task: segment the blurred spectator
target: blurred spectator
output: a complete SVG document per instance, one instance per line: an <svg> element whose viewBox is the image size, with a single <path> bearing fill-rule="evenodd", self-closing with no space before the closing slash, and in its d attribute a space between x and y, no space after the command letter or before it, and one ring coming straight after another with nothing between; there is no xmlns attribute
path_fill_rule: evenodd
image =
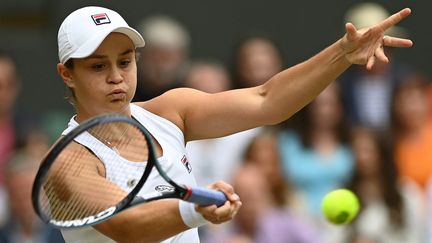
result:
<svg viewBox="0 0 432 243"><path fill-rule="evenodd" d="M350 187L359 197L361 205L361 212L355 220L349 227L347 238L344 242L353 242L358 243L362 242L375 243L418 243L425 242L425 220L424 213L425 203L423 195L418 187L409 181L399 180L396 169L389 143L383 142L369 129L359 127L353 130L351 141L356 164L356 169Z"/></svg>
<svg viewBox="0 0 432 243"><path fill-rule="evenodd" d="M280 207L285 207L289 206L290 200L290 189L287 182L284 177L281 168L280 154L278 145L277 132L269 130L263 130L253 138L246 150L243 163L246 165L255 165L263 174L267 181L274 204Z"/></svg>
<svg viewBox="0 0 432 243"><path fill-rule="evenodd" d="M426 201L427 209L427 217L426 215L427 221L427 240L424 242L431 243L432 243L432 179L430 179L428 184L427 193L427 203Z"/></svg>
<svg viewBox="0 0 432 243"><path fill-rule="evenodd" d="M195 141L188 142L186 147L188 158L195 172L197 183L200 185L207 185L211 182L219 180L230 181L234 172L242 158L242 154L247 145L252 137L256 134L259 129L254 129L246 131L220 138ZM222 64L212 61L198 61L192 63L185 79L185 86L203 91L212 94L228 90L231 86L231 84L227 70Z"/></svg>
<svg viewBox="0 0 432 243"><path fill-rule="evenodd" d="M370 128L380 132L385 132L391 128L390 113L391 100L394 88L409 72L407 67L401 64L391 56L392 48L387 48L385 53L392 61L388 64L382 63L378 61L371 70L367 70L365 66L361 66L355 65L349 68L340 78L341 87L347 116L352 123ZM374 25L388 17L389 13L383 7L376 3L367 2L355 5L346 12L345 21L353 23L358 29ZM399 37L407 37L407 33L402 27L392 27L385 33L389 35Z"/></svg>
<svg viewBox="0 0 432 243"><path fill-rule="evenodd" d="M430 81L427 89L428 102L429 112L429 116L431 120L432 118L432 85L430 83Z"/></svg>
<svg viewBox="0 0 432 243"><path fill-rule="evenodd" d="M73 113L69 111L65 110L52 110L45 112L41 118L41 119L40 123L43 125L42 129L49 139L49 143L52 144L58 139L59 134L61 134L64 129L64 124L67 124L69 121L71 116L73 116Z"/></svg>
<svg viewBox="0 0 432 243"><path fill-rule="evenodd" d="M322 197L331 190L344 186L351 178L353 167L353 160L351 152L346 142L347 134L347 129L344 124L343 115L343 110L338 87L336 82L329 86L311 103L292 118L298 122L296 130L288 128L281 132L279 142L283 167L286 177L291 183L296 191L296 197L299 202L299 210L301 210L313 219L321 218L320 207Z"/></svg>
<svg viewBox="0 0 432 243"><path fill-rule="evenodd" d="M59 231L47 226L38 218L33 209L31 202L31 192L34 179L41 159L48 149L48 138L42 133L36 130L32 130L28 135L26 141L20 149L15 152L7 167L6 187L8 193L10 212L9 219L6 225L0 229L0 242L9 243L55 243L64 242L62 237Z"/></svg>
<svg viewBox="0 0 432 243"><path fill-rule="evenodd" d="M184 76L188 62L189 54L190 37L186 28L178 21L168 16L160 15L156 15L145 19L138 25L137 30L145 37L146 47L140 49L140 56L138 64L138 81L136 94L134 99L137 101L144 101L155 97L170 89L175 88L180 86Z"/></svg>
<svg viewBox="0 0 432 243"><path fill-rule="evenodd" d="M16 65L13 59L7 54L0 51L0 184L3 184L5 167L10 155L13 151L15 140L14 111L14 107L18 92L19 86Z"/></svg>
<svg viewBox="0 0 432 243"><path fill-rule="evenodd" d="M234 187L242 200L243 206L234 219L223 232L217 232L212 235L207 235L203 242L210 243L308 243L318 243L320 241L316 233L311 228L285 209L276 206L271 195L268 179L256 165L248 164L237 171L234 178Z"/></svg>
<svg viewBox="0 0 432 243"><path fill-rule="evenodd" d="M227 71L219 64L208 62L195 63L190 69L185 80L186 86L210 93L217 93L232 88L241 88L257 86L262 84L282 69L282 64L281 55L275 44L268 38L258 36L254 36L243 40L238 47L235 52L234 62L233 67L236 80L233 83L226 74ZM238 164L241 159L241 154L249 141L261 129L257 128L221 138L215 139L189 142L187 145L188 157L200 176L197 179L198 184L205 185L214 180L224 180L229 181ZM234 87L230 85L236 83Z"/></svg>
<svg viewBox="0 0 432 243"><path fill-rule="evenodd" d="M233 69L233 80L235 84L235 88L240 88L253 87L262 84L274 75L282 70L283 64L281 52L274 41L267 37L255 35L257 36L251 36L244 39L239 43L234 52Z"/></svg>
<svg viewBox="0 0 432 243"><path fill-rule="evenodd" d="M199 60L191 63L191 64L184 80L185 86L197 89L207 93L216 93L228 90L232 88L231 79L230 81L229 75L225 67L220 63L216 61L210 60Z"/></svg>
<svg viewBox="0 0 432 243"><path fill-rule="evenodd" d="M29 130L21 132L22 135L20 137L17 141L16 146L16 153L20 154L24 154L34 160L39 162L43 159L44 155L48 152L50 143L49 139L46 133L44 133L37 123L32 125L27 124Z"/></svg>
<svg viewBox="0 0 432 243"><path fill-rule="evenodd" d="M432 123L428 113L430 108L428 106L427 90L429 85L423 77L416 75L409 77L402 83L396 89L392 106L393 121L395 145L395 157L400 175L414 181L425 190L427 181L432 177Z"/></svg>
<svg viewBox="0 0 432 243"><path fill-rule="evenodd" d="M5 218L6 220L7 209L6 194L4 188L4 180L7 162L14 149L16 137L16 128L14 124L15 116L14 108L19 88L18 76L15 63L11 56L4 52L0 51L0 226L3 225Z"/></svg>

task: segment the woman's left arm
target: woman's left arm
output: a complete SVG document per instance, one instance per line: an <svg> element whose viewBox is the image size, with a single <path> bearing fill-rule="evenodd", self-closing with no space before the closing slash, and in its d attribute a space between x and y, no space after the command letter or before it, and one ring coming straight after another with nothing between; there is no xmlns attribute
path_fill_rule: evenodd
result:
<svg viewBox="0 0 432 243"><path fill-rule="evenodd" d="M287 119L315 98L329 83L333 81L352 64L366 65L370 70L376 61L389 62L383 51L383 46L400 47L409 47L413 44L410 40L384 36L385 31L409 15L411 10L407 8L395 14L378 24L369 28L358 30L350 23L346 23L346 34L339 40L308 60L278 73L263 85L251 88L232 90L215 94L207 94L199 91L188 89L177 89L170 91L159 97L143 104L147 108L172 121L184 131L186 141L222 136L264 125L276 124Z"/></svg>

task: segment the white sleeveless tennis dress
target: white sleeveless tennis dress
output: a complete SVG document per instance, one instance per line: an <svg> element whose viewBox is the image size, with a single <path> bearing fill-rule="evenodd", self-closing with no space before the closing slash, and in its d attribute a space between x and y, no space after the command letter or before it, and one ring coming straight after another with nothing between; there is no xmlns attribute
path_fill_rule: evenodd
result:
<svg viewBox="0 0 432 243"><path fill-rule="evenodd" d="M196 185L195 179L191 173L191 168L187 160L184 143L184 136L181 130L175 124L136 105L132 104L130 106L132 116L145 127L160 144L163 151L163 156L158 159L160 163L169 177L180 184ZM145 164L136 163L128 161L120 157L113 161L106 158L112 158L114 151L107 147L103 148L100 146L92 148L91 144L94 143L94 138L86 134L82 134L76 138L77 142L87 147L99 157L105 166L107 179L121 187L126 191L132 190L128 186L128 181L135 179L139 179L141 175L140 171L144 170ZM77 229L63 230L61 231L64 238L67 243L96 243L115 242L92 227L86 227ZM138 195L145 195L170 185L158 175L157 171L153 170L145 184ZM164 243L188 243L199 242L198 232L195 227L194 229L189 229L162 242ZM124 166L130 167L130 178L124 179L123 176L116 175L113 165L115 163L124 163ZM61 135L67 134L78 125L73 116L70 121L67 128Z"/></svg>

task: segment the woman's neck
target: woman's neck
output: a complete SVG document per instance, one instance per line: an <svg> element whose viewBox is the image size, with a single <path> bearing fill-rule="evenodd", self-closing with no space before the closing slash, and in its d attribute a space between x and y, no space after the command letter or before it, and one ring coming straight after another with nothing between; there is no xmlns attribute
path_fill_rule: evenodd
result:
<svg viewBox="0 0 432 243"><path fill-rule="evenodd" d="M337 137L334 131L331 130L315 129L312 132L311 137L312 145L318 153L323 154L329 154L333 152L336 148L338 146L338 142Z"/></svg>
<svg viewBox="0 0 432 243"><path fill-rule="evenodd" d="M111 110L107 109L105 110L91 111L77 107L76 110L76 116L75 120L79 123L94 117L103 115L108 114L119 114L131 117L131 113L130 106L127 106L122 109L116 110Z"/></svg>

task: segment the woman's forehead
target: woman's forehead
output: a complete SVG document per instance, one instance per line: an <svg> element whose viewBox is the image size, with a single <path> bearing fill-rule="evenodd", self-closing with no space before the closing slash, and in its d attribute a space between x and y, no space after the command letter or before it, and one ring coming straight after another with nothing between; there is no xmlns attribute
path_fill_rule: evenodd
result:
<svg viewBox="0 0 432 243"><path fill-rule="evenodd" d="M101 55L105 53L111 53L111 54L115 53L118 55L123 55L128 54L124 52L133 52L134 52L135 48L133 41L126 35L121 33L113 32L106 37L95 51L91 56L97 55Z"/></svg>

